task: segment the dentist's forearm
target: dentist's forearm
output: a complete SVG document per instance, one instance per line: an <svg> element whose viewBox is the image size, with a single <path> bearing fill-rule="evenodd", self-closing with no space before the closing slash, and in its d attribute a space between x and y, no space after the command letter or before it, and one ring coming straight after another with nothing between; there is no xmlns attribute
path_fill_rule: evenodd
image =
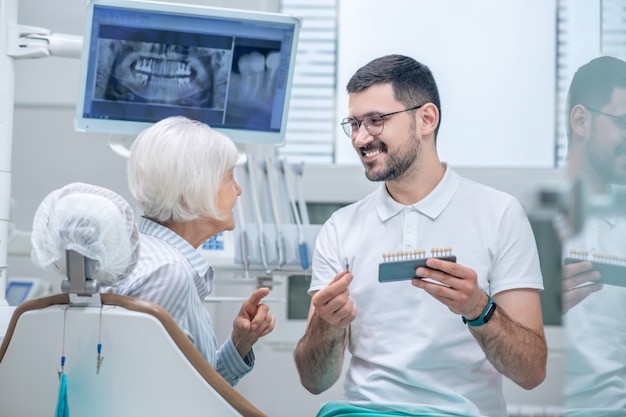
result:
<svg viewBox="0 0 626 417"><path fill-rule="evenodd" d="M546 374L547 350L545 337L537 332L514 321L501 309L496 309L492 318L486 325L478 327L470 327L471 332L479 343L489 360L497 370L525 389L532 389L544 381Z"/></svg>
<svg viewBox="0 0 626 417"><path fill-rule="evenodd" d="M310 392L314 394L322 393L332 386L339 378L341 374L345 349L347 342L349 330L335 327L326 322L315 313L314 314L305 334L299 342L294 352L294 357L302 385Z"/></svg>

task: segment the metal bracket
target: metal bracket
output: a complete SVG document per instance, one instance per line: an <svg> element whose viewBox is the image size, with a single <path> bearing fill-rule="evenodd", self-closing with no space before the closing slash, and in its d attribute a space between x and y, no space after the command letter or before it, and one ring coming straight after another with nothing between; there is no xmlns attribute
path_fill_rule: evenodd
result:
<svg viewBox="0 0 626 417"><path fill-rule="evenodd" d="M66 266L68 279L62 281L61 288L63 293L72 294L76 294L80 296L88 296L99 293L100 289L100 283L95 279L93 279L93 273L95 269L95 261L82 255L76 251L70 250L66 250Z"/></svg>
<svg viewBox="0 0 626 417"><path fill-rule="evenodd" d="M43 28L7 23L7 55L17 59L24 59L39 58L53 56L73 58L80 58L82 54L82 46L83 40L82 36L59 34L54 34L49 30Z"/></svg>

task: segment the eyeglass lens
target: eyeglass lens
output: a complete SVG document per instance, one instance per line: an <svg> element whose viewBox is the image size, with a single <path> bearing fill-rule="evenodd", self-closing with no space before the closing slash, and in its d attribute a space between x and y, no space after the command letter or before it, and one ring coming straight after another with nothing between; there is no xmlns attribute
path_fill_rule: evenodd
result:
<svg viewBox="0 0 626 417"><path fill-rule="evenodd" d="M384 128L384 121L385 117L396 115L396 114L419 109L423 104L420 105L385 114L374 113L364 116L363 120L359 121L353 117L349 117L342 120L341 125L345 133L349 138L353 138L357 136L360 126L363 124L370 135L376 136L381 134Z"/></svg>
<svg viewBox="0 0 626 417"><path fill-rule="evenodd" d="M363 124L368 133L374 136L381 134L383 130L384 124L384 118L377 114L365 116L362 121L358 121L356 118L352 117L347 118L343 120L341 124L346 135L351 138L357 135L359 128Z"/></svg>

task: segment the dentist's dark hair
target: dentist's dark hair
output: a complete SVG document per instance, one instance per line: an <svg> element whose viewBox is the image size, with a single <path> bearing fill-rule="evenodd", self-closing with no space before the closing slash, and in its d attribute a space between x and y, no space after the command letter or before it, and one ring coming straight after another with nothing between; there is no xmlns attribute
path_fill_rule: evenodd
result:
<svg viewBox="0 0 626 417"><path fill-rule="evenodd" d="M435 132L435 141L441 122L441 107L438 88L431 70L425 65L412 58L403 55L393 54L375 59L358 69L348 82L346 87L348 94L360 92L374 85L391 83L395 99L404 104L406 108L412 107L430 102L436 105L439 112L439 120Z"/></svg>

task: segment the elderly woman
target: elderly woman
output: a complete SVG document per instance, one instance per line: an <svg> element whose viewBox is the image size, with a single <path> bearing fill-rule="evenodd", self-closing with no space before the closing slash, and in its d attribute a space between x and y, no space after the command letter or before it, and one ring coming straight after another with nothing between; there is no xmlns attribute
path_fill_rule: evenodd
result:
<svg viewBox="0 0 626 417"><path fill-rule="evenodd" d="M170 117L159 122L140 133L132 145L128 166L128 179L130 191L144 211L139 224L140 240L140 253L138 262L132 274L112 291L157 303L166 309L212 366L233 386L252 369L254 362L252 347L257 340L274 329L274 320L267 305L260 302L270 291L266 288L257 289L243 305L234 321L231 336L219 349L209 314L202 301L211 291L213 269L196 249L205 241L223 231L234 229L235 224L232 210L242 190L234 178L233 172L238 156L237 148L230 139L205 124L182 117Z"/></svg>

